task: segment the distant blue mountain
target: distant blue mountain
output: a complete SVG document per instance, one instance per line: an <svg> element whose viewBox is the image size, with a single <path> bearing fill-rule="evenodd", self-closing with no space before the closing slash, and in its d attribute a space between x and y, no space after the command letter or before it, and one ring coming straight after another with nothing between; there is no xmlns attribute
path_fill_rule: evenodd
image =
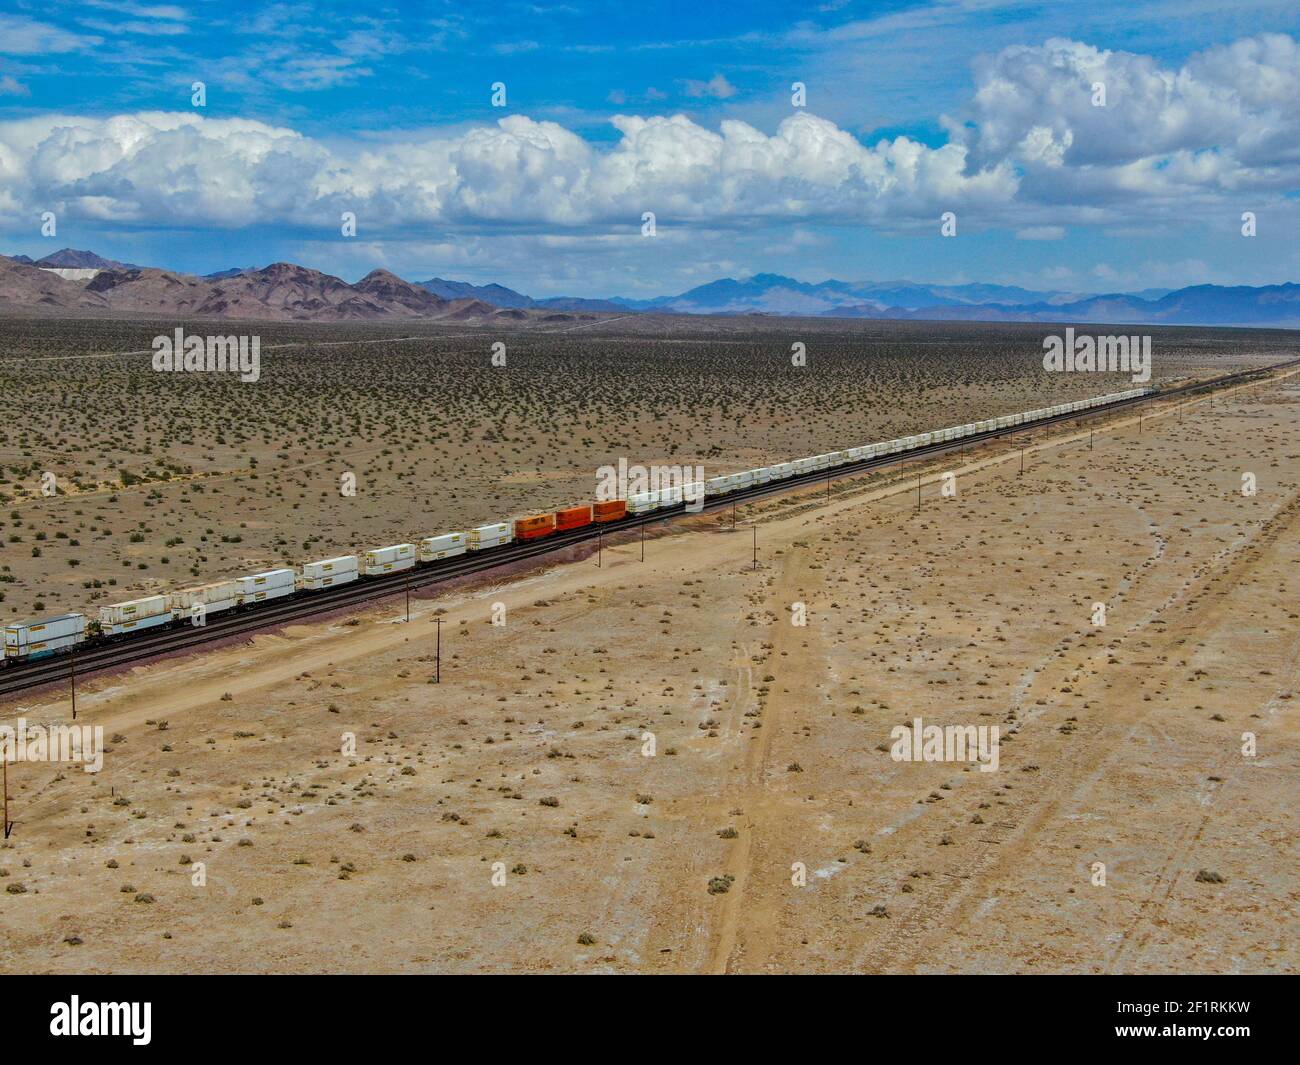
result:
<svg viewBox="0 0 1300 1065"><path fill-rule="evenodd" d="M433 278L423 282L415 282L416 286L447 300L469 299L477 299L497 307L512 308L527 308L535 306L535 302L529 297L498 284L476 285L469 283Z"/></svg>
<svg viewBox="0 0 1300 1065"><path fill-rule="evenodd" d="M513 311L688 314L701 315L760 315L922 320L1255 326L1300 329L1300 285L1289 283L1256 287L1200 285L1178 289L1148 288L1137 292L1094 295L981 283L935 285L902 280L849 282L831 279L811 284L778 274L762 273L743 279L723 278L675 295L651 299L559 297L536 299L496 283L482 285L436 278L406 287L422 289L444 300L471 300L487 307ZM95 267L104 270L137 271L141 268L101 258L93 252L64 249L32 264L28 256L8 256L8 261L36 266ZM204 281L217 282L258 271L232 269L206 275ZM392 275L384 275L388 288L407 284Z"/></svg>

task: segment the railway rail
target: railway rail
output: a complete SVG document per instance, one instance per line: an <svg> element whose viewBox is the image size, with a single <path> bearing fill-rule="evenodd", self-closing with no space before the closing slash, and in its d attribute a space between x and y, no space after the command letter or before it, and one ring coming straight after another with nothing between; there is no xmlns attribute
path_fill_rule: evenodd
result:
<svg viewBox="0 0 1300 1065"><path fill-rule="evenodd" d="M1189 383L1081 411L1064 412L1027 425L1006 427L802 474L705 499L701 509L688 512L682 503L605 524L558 533L541 540L519 541L482 555L468 554L422 565L416 569L300 594L292 598L228 614L199 626L183 623L118 642L110 641L68 654L0 667L0 698L46 686L67 683L74 671L78 678L234 637L247 635L343 609L381 601L464 576L488 572L563 551L589 541L692 514L723 509L788 491L965 449L968 445L1031 432L1056 423L1082 421L1119 410L1237 384L1300 364L1298 359Z"/></svg>

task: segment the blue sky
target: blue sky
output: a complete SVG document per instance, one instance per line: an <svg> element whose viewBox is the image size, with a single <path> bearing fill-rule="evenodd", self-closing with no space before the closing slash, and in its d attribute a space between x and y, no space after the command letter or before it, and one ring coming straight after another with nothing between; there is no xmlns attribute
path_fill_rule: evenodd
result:
<svg viewBox="0 0 1300 1065"><path fill-rule="evenodd" d="M1027 3L969 0L922 3L522 3L280 4L9 0L0 21L0 248L37 257L65 244L140 263L198 272L290 259L353 279L380 265L413 279L437 276L504 283L533 294L658 296L717 278L767 271L808 279L992 281L1079 292L1210 282L1258 284L1300 279L1296 234L1300 218L1300 11L1293 2ZM940 236L940 215L956 214L957 236ZM1241 236L1244 211L1256 214L1257 237ZM356 236L339 232L344 210L357 216ZM806 85L806 107L792 107L792 82ZM206 84L205 107L191 105L193 82ZM43 212L54 212L57 234L41 236ZM506 107L492 106L492 84L505 84ZM641 235L644 212L656 214L654 238Z"/></svg>

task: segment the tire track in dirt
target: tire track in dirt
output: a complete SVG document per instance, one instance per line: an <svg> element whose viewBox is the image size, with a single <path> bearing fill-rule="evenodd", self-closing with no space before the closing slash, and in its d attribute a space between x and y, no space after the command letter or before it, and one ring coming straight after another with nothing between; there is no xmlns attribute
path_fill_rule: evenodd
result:
<svg viewBox="0 0 1300 1065"><path fill-rule="evenodd" d="M779 576L766 595L766 608L778 618L769 629L771 647L766 660L781 672L773 687L741 767L742 782L738 790L729 793L729 809L740 809L740 833L728 855L727 872L736 878L724 898L709 969L714 975L736 972L742 960L749 971L762 968L762 961L770 954L780 914L780 885L786 884L781 864L754 859L777 841L787 800L770 788L770 776L773 738L806 703L805 693L812 688L811 679L827 668L816 623L798 627L790 623L790 604L814 601L822 582L810 565L811 551L798 547L781 556ZM755 880L756 865L763 879Z"/></svg>
<svg viewBox="0 0 1300 1065"><path fill-rule="evenodd" d="M953 889L935 906L917 909L894 929L894 946L868 960L874 971L911 971L936 935L950 935L972 920L973 911L992 893L992 886L1013 879L1005 867L1033 862L1036 838L1063 809L1081 806L1085 793L1098 784L1150 712L1143 700L1135 697L1116 708L1119 712L1087 744L1074 746L1052 765L1048 779L1038 778L1039 795L1034 796L1021 789L1017 794L1030 805L995 848L982 848L968 855L950 881ZM1288 542L1295 540L1295 525L1300 513L1300 497L1293 497L1275 513L1241 551L1218 570L1207 570L1197 584L1185 588L1178 613L1159 631L1148 632L1150 663L1165 655L1172 664L1161 666L1133 664L1133 692L1159 685L1160 676L1181 668L1173 664L1173 652L1201 632L1215 628L1222 620L1221 602L1272 546L1288 533ZM1186 848L1200 830L1186 822L1165 834L1171 842L1169 855L1151 892L1110 958L1117 965L1134 935L1156 910L1155 897L1162 887L1166 899L1174 884L1167 871L1184 860ZM1054 676L1053 689L1068 682L1075 671L1061 660L1051 674L1043 673L1042 682ZM1026 763L1041 754L1024 753L1018 748L1003 754L1003 763ZM1046 738L1042 731L1019 733L1027 741L1041 744ZM961 822L954 816L947 827L956 831ZM1095 653L1093 661L1106 655L1104 648ZM1192 822L1209 820L1207 815L1197 815ZM1108 675L1101 669L1095 682ZM1059 703L1048 711L1066 709Z"/></svg>

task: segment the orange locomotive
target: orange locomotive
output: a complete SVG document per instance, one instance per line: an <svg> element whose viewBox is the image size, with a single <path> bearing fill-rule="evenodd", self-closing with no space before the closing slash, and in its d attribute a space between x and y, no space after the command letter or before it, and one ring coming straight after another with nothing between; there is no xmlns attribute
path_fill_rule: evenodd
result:
<svg viewBox="0 0 1300 1065"><path fill-rule="evenodd" d="M548 535L556 531L556 514L550 513L516 519L514 523L515 540L526 540L538 538Z"/></svg>

